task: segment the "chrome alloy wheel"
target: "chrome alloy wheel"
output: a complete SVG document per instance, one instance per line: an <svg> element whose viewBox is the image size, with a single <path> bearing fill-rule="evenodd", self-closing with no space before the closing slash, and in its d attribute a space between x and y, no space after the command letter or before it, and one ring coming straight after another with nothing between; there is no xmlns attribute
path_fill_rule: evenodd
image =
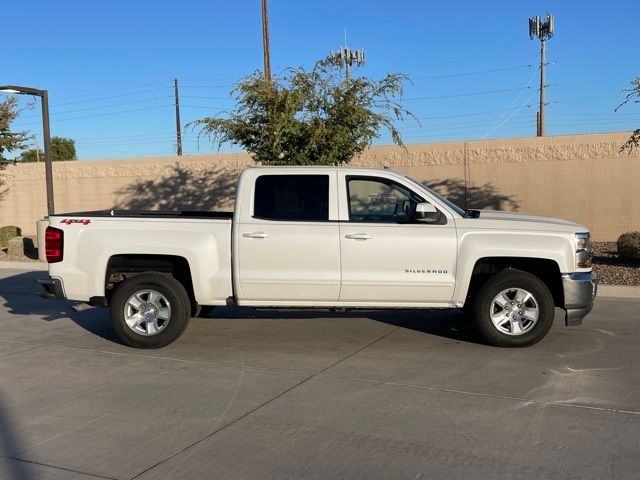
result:
<svg viewBox="0 0 640 480"><path fill-rule="evenodd" d="M539 317L539 304L533 295L529 292L520 288L512 288L501 291L493 300L490 307L490 314L493 324L498 331L505 334L515 336L526 334L536 325Z"/></svg>
<svg viewBox="0 0 640 480"><path fill-rule="evenodd" d="M171 307L169 302L166 297L157 291L150 289L145 289L137 292L130 296L125 305L124 310L125 321L129 328L137 334L145 336L150 336L158 334L165 329L169 322L171 315Z"/></svg>

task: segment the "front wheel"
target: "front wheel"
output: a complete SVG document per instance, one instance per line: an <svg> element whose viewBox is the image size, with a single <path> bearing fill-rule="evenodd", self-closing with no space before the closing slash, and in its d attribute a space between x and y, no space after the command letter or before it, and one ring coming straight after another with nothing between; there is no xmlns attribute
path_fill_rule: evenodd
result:
<svg viewBox="0 0 640 480"><path fill-rule="evenodd" d="M553 298L548 288L539 278L526 272L510 268L497 273L486 282L477 294L473 310L474 321L480 333L487 342L495 346L506 347L522 347L532 345L536 343L546 336L553 323L555 311Z"/></svg>
<svg viewBox="0 0 640 480"><path fill-rule="evenodd" d="M129 346L137 348L158 348L168 345L178 338L184 331L190 318L191 304L187 293L182 284L172 277L158 274L141 274L130 278L121 283L116 290L111 300L110 305L111 318L114 329L122 341Z"/></svg>

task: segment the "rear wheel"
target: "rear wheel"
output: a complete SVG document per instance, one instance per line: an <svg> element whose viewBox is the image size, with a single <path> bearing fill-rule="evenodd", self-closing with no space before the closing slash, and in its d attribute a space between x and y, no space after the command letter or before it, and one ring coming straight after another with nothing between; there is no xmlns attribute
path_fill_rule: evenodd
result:
<svg viewBox="0 0 640 480"><path fill-rule="evenodd" d="M124 343L135 348L159 348L170 344L182 334L190 319L191 305L188 295L182 284L172 277L158 274L141 274L126 280L119 285L111 299L110 306L112 324L117 334Z"/></svg>
<svg viewBox="0 0 640 480"><path fill-rule="evenodd" d="M473 307L474 321L479 331L485 340L492 345L504 347L519 347L528 346L536 343L546 336L553 323L555 312L553 298L548 288L540 279L526 272L514 269L506 269L496 274L488 280L478 292Z"/></svg>

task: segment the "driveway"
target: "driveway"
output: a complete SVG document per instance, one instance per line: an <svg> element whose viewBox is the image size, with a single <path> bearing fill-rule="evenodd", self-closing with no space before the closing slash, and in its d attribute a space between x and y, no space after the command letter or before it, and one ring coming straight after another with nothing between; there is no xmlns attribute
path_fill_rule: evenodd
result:
<svg viewBox="0 0 640 480"><path fill-rule="evenodd" d="M193 319L183 337L165 349L144 351L124 347L114 337L104 308L73 313L68 302L53 302L37 298L36 278L43 273L0 269L0 478L5 479L268 479L353 479L509 478L514 479L639 478L640 464L640 300L600 299L583 327L564 328L560 311L546 340L527 349L501 349L483 345L458 312L416 311L334 313L294 311L257 311L221 308L205 319Z"/></svg>

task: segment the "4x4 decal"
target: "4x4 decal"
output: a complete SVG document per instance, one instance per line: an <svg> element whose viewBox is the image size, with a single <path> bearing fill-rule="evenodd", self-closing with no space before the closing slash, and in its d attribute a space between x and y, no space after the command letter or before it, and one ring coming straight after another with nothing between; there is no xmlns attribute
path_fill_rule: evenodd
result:
<svg viewBox="0 0 640 480"><path fill-rule="evenodd" d="M91 223L91 219L68 219L64 218L66 219L62 219L60 223L70 225L76 223L84 225Z"/></svg>

